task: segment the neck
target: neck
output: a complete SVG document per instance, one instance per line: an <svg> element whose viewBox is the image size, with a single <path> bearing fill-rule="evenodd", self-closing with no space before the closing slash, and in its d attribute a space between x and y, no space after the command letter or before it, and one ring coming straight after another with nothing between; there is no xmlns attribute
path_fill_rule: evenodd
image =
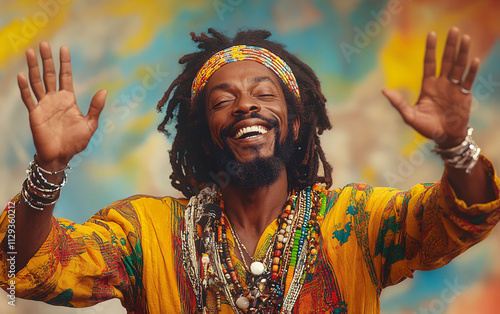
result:
<svg viewBox="0 0 500 314"><path fill-rule="evenodd" d="M224 202L225 212L230 220L233 227L251 254L255 251L259 238L267 227L281 212L284 204L288 197L288 184L286 171L284 166L277 181L268 186L249 191L241 186L229 185L222 189L222 195Z"/></svg>

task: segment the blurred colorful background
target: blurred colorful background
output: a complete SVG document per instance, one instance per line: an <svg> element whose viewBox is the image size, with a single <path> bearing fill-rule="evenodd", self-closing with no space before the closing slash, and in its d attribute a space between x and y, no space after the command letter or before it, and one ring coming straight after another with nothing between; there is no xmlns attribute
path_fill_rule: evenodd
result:
<svg viewBox="0 0 500 314"><path fill-rule="evenodd" d="M198 34L212 27L231 36L241 29L269 29L273 34L272 39L282 43L317 72L328 100L328 108L334 128L322 136L323 146L334 168L335 188L354 181L406 189L419 182L439 181L443 169L442 161L431 152L431 145L408 127L379 91L386 86L404 93L412 103L417 99L421 79L425 36L432 29L438 34L438 53L442 51L446 34L450 26L457 26L472 37L472 55L480 57L482 64L473 89L475 95L470 124L475 129L474 138L495 165L500 168L500 2L495 0L472 1L456 0L436 1L312 0L300 1L228 0L190 1L168 0L122 1L100 0L1 0L0 31L0 201L5 204L18 192L25 177L25 170L34 153L27 113L18 93L16 78L18 71L27 72L24 51L44 40L49 42L57 59L59 45L67 45L72 53L75 89L82 112L86 113L92 95L102 87L108 90L107 104L100 118L100 126L86 150L74 158L67 185L54 214L81 223L98 210L114 201L135 194L168 195L181 196L169 184L170 169L167 156L171 141L155 130L162 117L155 109L157 102L181 69L177 61L183 55L196 49L188 34L193 31ZM436 271L415 273L415 278L383 291L381 298L381 313L500 313L500 232L496 228L490 237L447 266ZM0 298L0 313L125 313L116 300L85 309L68 309L17 299L15 307L9 306L4 292Z"/></svg>

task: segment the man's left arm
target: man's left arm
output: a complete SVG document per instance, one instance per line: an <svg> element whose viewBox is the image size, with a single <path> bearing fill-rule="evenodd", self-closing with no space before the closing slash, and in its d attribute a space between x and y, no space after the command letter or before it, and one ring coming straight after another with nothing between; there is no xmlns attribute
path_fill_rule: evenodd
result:
<svg viewBox="0 0 500 314"><path fill-rule="evenodd" d="M425 53L422 86L419 97L415 105L411 106L399 92L384 88L383 93L400 113L405 122L425 137L435 141L436 151L444 160L445 168L440 187L436 185L421 194L416 190L399 195L394 200L395 210L385 210L380 223L373 224L382 231L396 228L388 223L393 214L398 216L396 227L401 225L405 232L386 232L392 237L386 238L382 237L377 243L378 251L389 252L392 246L405 248L405 257L387 253L385 258L375 256L383 266L380 276L382 287L396 283L406 277L411 277L414 269L427 270L442 266L462 252L485 237L492 229L499 219L499 182L492 165L484 156L480 155L480 149L474 142L468 125L472 98L471 89L479 67L479 58L474 58L469 65L470 36L461 34L458 28L453 28L448 32L440 73L436 74L436 47L437 37L434 31L428 34Z"/></svg>
<svg viewBox="0 0 500 314"><path fill-rule="evenodd" d="M458 169L448 165L446 165L446 170L447 178L457 198L465 202L466 205L470 206L474 204L484 204L492 201L498 198L498 195L494 188L494 185L491 177L488 172L488 165L484 165L484 159L480 158L470 173L466 173L463 169Z"/></svg>
<svg viewBox="0 0 500 314"><path fill-rule="evenodd" d="M419 98L415 105L411 106L399 92L384 88L383 93L400 113L406 123L424 136L435 141L437 145L436 151L444 159L446 168L445 174L458 199L463 200L467 205L487 203L494 200L498 197L493 188L493 183L484 166L483 159L479 157L479 150L469 134L468 125L472 97L471 90L479 65L479 59L475 58L468 65L470 40L468 35L460 35L459 29L454 27L449 31L442 59L441 72L436 76L436 63L435 52L437 37L434 31L428 34L425 53L422 86Z"/></svg>

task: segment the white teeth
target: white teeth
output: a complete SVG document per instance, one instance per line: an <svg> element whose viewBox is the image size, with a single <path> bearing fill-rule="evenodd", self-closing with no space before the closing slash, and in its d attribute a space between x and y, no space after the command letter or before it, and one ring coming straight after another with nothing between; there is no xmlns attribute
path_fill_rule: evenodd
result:
<svg viewBox="0 0 500 314"><path fill-rule="evenodd" d="M244 135L251 132L257 132L261 134L264 134L268 132L268 130L262 126L258 125L260 126L253 126L245 127L239 130L234 137L235 139L239 139L240 138Z"/></svg>

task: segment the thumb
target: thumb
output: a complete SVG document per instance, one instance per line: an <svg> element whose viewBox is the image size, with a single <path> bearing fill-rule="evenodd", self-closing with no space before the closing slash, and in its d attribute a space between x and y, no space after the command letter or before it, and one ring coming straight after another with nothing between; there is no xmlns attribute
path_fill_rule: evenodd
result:
<svg viewBox="0 0 500 314"><path fill-rule="evenodd" d="M407 100L398 92L394 90L386 88L382 89L383 94L390 102L399 112L403 118L405 122L409 123L412 118L413 109L409 104Z"/></svg>
<svg viewBox="0 0 500 314"><path fill-rule="evenodd" d="M98 119L101 112L104 107L105 101L107 94L107 90L101 89L94 95L91 101L89 109L87 114L87 118L93 122L97 122Z"/></svg>

